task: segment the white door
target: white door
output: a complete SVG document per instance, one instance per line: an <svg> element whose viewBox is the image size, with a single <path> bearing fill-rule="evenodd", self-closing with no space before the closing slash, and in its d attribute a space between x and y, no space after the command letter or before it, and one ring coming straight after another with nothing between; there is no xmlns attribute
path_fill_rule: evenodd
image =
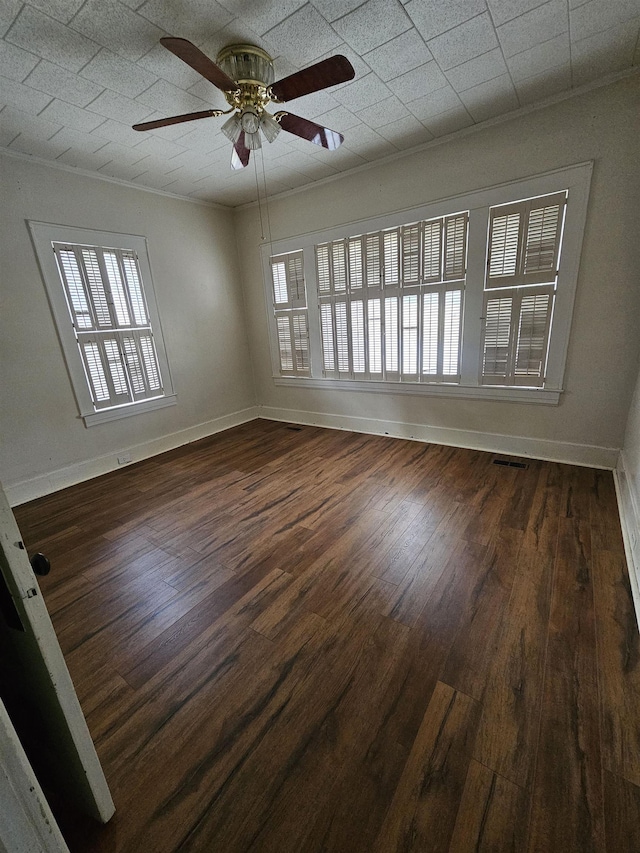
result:
<svg viewBox="0 0 640 853"><path fill-rule="evenodd" d="M46 771L53 779L59 793L99 821L106 823L114 813L114 805L82 711L47 610L28 557L16 522L3 490L0 485L0 644L3 648L2 675L5 685L15 685L18 692L13 722L19 730L21 707L29 708L29 727L37 726L40 740L46 742Z"/></svg>

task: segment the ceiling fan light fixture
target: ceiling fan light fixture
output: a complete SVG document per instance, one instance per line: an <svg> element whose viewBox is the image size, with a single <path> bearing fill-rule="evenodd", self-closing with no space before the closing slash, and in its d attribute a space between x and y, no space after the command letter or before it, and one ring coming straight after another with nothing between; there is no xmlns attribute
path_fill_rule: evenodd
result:
<svg viewBox="0 0 640 853"><path fill-rule="evenodd" d="M270 114L264 111L261 118L260 125L261 129L269 143L272 143L280 133L281 127L277 120Z"/></svg>
<svg viewBox="0 0 640 853"><path fill-rule="evenodd" d="M260 125L260 116L257 109L251 106L247 106L241 112L240 119L242 130L249 134L253 134L258 132Z"/></svg>
<svg viewBox="0 0 640 853"><path fill-rule="evenodd" d="M222 125L221 130L233 144L239 139L242 128L241 120L238 114L235 113Z"/></svg>
<svg viewBox="0 0 640 853"><path fill-rule="evenodd" d="M245 141L246 147L250 150L255 150L261 148L261 142L260 133L257 131L253 133L249 133L245 131Z"/></svg>

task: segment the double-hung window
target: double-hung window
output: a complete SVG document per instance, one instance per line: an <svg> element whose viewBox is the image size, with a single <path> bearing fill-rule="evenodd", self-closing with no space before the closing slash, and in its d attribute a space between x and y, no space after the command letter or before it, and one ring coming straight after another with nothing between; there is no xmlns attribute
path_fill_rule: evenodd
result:
<svg viewBox="0 0 640 853"><path fill-rule="evenodd" d="M381 392L427 394L557 404L561 395L592 166L586 163L432 203L416 209L279 241L264 258L268 290L274 381L278 384Z"/></svg>
<svg viewBox="0 0 640 853"><path fill-rule="evenodd" d="M29 223L79 407L87 425L113 419L175 402L153 291L144 238Z"/></svg>

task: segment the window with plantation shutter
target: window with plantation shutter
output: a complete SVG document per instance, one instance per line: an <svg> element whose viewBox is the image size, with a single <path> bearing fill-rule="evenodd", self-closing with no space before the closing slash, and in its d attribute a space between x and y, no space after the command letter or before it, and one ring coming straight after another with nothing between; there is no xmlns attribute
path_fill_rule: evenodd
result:
<svg viewBox="0 0 640 853"><path fill-rule="evenodd" d="M547 354L556 289L567 192L524 200L491 208L485 283L482 378L483 384L540 387L544 385Z"/></svg>
<svg viewBox="0 0 640 853"><path fill-rule="evenodd" d="M310 353L306 293L304 277L304 257L301 251L271 257L270 261L274 312L276 324L280 371L281 375L296 376L308 376L310 372ZM330 279L329 253L325 253L319 267L323 269L322 264L326 265L325 279L328 285Z"/></svg>
<svg viewBox="0 0 640 853"><path fill-rule="evenodd" d="M308 387L400 394L419 394L477 399L557 404L561 397L592 165L585 163L431 202L407 212L399 211L287 239L275 244L282 257L298 249L313 297L300 308L307 318L308 340L300 374ZM288 366L294 364L295 343L290 325L282 324L279 332L272 324L271 333L275 384L296 385L295 367L284 376L277 354L280 348ZM272 300L276 291L268 276L265 252L265 285ZM287 272L283 266L281 292L288 295ZM86 306L78 302L78 316L84 316Z"/></svg>
<svg viewBox="0 0 640 853"><path fill-rule="evenodd" d="M133 250L54 242L52 245L92 398L96 410L106 409L163 396L164 390L136 254Z"/></svg>
<svg viewBox="0 0 640 853"><path fill-rule="evenodd" d="M153 285L145 237L42 223L28 222L78 407L86 427L176 404Z"/></svg>
<svg viewBox="0 0 640 853"><path fill-rule="evenodd" d="M465 284L468 217L466 212L436 219L412 223L396 228L317 245L315 249L324 376L347 379L361 378L408 382L455 382L459 381L462 307Z"/></svg>

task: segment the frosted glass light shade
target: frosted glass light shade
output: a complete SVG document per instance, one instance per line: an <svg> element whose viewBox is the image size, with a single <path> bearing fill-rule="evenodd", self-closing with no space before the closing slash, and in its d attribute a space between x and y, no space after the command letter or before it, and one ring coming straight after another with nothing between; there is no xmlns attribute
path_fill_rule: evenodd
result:
<svg viewBox="0 0 640 853"><path fill-rule="evenodd" d="M262 115L260 126L269 143L272 143L278 135L281 129L280 125L273 116L265 111Z"/></svg>
<svg viewBox="0 0 640 853"><path fill-rule="evenodd" d="M234 113L221 127L222 132L235 144L239 137L242 130L242 126L238 114Z"/></svg>

